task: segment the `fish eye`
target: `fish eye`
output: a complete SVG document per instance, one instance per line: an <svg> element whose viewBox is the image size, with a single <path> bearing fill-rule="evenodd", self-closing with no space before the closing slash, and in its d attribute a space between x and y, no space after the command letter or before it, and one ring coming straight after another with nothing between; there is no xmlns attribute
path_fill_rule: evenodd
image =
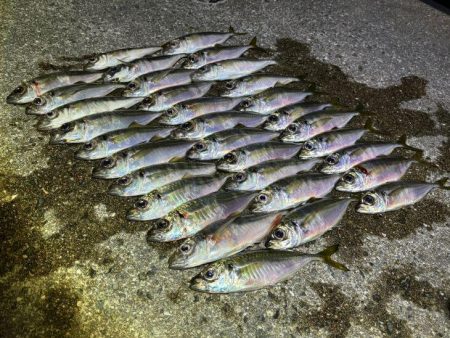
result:
<svg viewBox="0 0 450 338"><path fill-rule="evenodd" d="M353 183L354 181L354 176L351 174L347 174L343 176L343 181L345 181L347 183Z"/></svg>
<svg viewBox="0 0 450 338"><path fill-rule="evenodd" d="M166 110L166 114L169 116L171 116L171 117L176 115L176 113L174 109L170 108Z"/></svg>
<svg viewBox="0 0 450 338"><path fill-rule="evenodd" d="M120 153L121 157L125 158L129 155L128 151L124 151Z"/></svg>
<svg viewBox="0 0 450 338"><path fill-rule="evenodd" d="M296 124L292 124L288 126L287 129L289 131L293 133L297 132L298 128Z"/></svg>
<svg viewBox="0 0 450 338"><path fill-rule="evenodd" d="M112 168L114 166L114 162L115 162L113 158L107 158L103 160L102 160L100 164L102 167L107 168Z"/></svg>
<svg viewBox="0 0 450 338"><path fill-rule="evenodd" d="M268 121L276 123L276 121L277 123L279 119L277 115L269 115L268 120Z"/></svg>
<svg viewBox="0 0 450 338"><path fill-rule="evenodd" d="M148 201L144 199L138 199L140 200L136 201L135 206L136 208L143 209L147 207L148 205Z"/></svg>
<svg viewBox="0 0 450 338"><path fill-rule="evenodd" d="M138 175L141 177L145 177L145 171L139 171Z"/></svg>
<svg viewBox="0 0 450 338"><path fill-rule="evenodd" d="M188 59L189 61L193 63L197 61L198 57L198 56L197 54L193 54L189 56Z"/></svg>
<svg viewBox="0 0 450 338"><path fill-rule="evenodd" d="M65 124L61 125L60 130L64 132L68 132L68 131L72 130L72 125L69 123L63 123Z"/></svg>
<svg viewBox="0 0 450 338"><path fill-rule="evenodd" d="M130 82L129 84L128 82L127 88L132 90L136 89L137 85L135 82Z"/></svg>
<svg viewBox="0 0 450 338"><path fill-rule="evenodd" d="M17 87L12 91L16 94L23 94L25 91L25 86L24 86L21 85Z"/></svg>
<svg viewBox="0 0 450 338"><path fill-rule="evenodd" d="M233 153L227 153L224 157L225 160L230 163L235 163L237 159L235 154Z"/></svg>
<svg viewBox="0 0 450 338"><path fill-rule="evenodd" d="M215 276L215 271L212 269L208 269L210 270L207 270L204 274L205 279L209 280L213 280Z"/></svg>
<svg viewBox="0 0 450 338"><path fill-rule="evenodd" d="M45 101L38 97L34 99L33 102L35 105L41 106L44 102Z"/></svg>
<svg viewBox="0 0 450 338"><path fill-rule="evenodd" d="M119 185L123 185L124 186L129 184L130 182L131 184L131 177L127 176L124 176L120 178L117 181L117 182Z"/></svg>
<svg viewBox="0 0 450 338"><path fill-rule="evenodd" d="M180 104L180 108L183 110L187 109L187 105L185 104Z"/></svg>
<svg viewBox="0 0 450 338"><path fill-rule="evenodd" d="M193 123L189 121L190 122L187 122L181 125L181 128L185 130L189 130L193 128Z"/></svg>
<svg viewBox="0 0 450 338"><path fill-rule="evenodd" d="M313 150L313 148L314 148L312 143L310 142L305 142L303 146L306 150Z"/></svg>
<svg viewBox="0 0 450 338"><path fill-rule="evenodd" d="M231 89L235 88L235 82L233 81L230 81L226 82L225 86L227 89Z"/></svg>
<svg viewBox="0 0 450 338"><path fill-rule="evenodd" d="M265 194L259 194L257 197L257 201L264 203L267 202L268 198L269 197Z"/></svg>
<svg viewBox="0 0 450 338"><path fill-rule="evenodd" d="M374 205L375 203L375 199L372 195L368 194L364 196L363 197L362 199L363 203L370 205Z"/></svg>
<svg viewBox="0 0 450 338"><path fill-rule="evenodd" d="M196 143L194 146L195 149L200 151L205 149L206 147L207 146L203 143Z"/></svg>
<svg viewBox="0 0 450 338"><path fill-rule="evenodd" d="M88 61L93 63L97 61L97 56L93 55L95 56L90 56L88 59Z"/></svg>
<svg viewBox="0 0 450 338"><path fill-rule="evenodd" d="M114 76L119 70L119 68L117 67L111 67L107 72L106 74L110 76Z"/></svg>
<svg viewBox="0 0 450 338"><path fill-rule="evenodd" d="M246 178L246 174L243 172L239 172L234 175L234 180L238 182L241 182L245 180Z"/></svg>
<svg viewBox="0 0 450 338"><path fill-rule="evenodd" d="M56 117L56 113L53 111L51 111L46 114L46 115L48 118L52 118Z"/></svg>
<svg viewBox="0 0 450 338"><path fill-rule="evenodd" d="M87 150L92 150L94 147L94 143L92 142L88 142L84 144L84 149Z"/></svg>
<svg viewBox="0 0 450 338"><path fill-rule="evenodd" d="M198 69L201 73L205 73L209 71L210 69L210 67L209 66L205 66L203 67L202 67Z"/></svg>
<svg viewBox="0 0 450 338"><path fill-rule="evenodd" d="M328 164L333 165L337 163L337 158L335 156L331 155L327 157L326 158L325 160Z"/></svg>
<svg viewBox="0 0 450 338"><path fill-rule="evenodd" d="M186 253L190 252L192 247L191 245L187 243L183 243L179 248L182 253Z"/></svg>
<svg viewBox="0 0 450 338"><path fill-rule="evenodd" d="M173 47L178 47L180 43L180 41L178 40L171 40L173 41L169 42L169 46L175 48Z"/></svg>
<svg viewBox="0 0 450 338"><path fill-rule="evenodd" d="M283 230L279 228L280 229L276 229L273 233L273 237L276 239L281 240L285 237L285 233L284 230Z"/></svg>
<svg viewBox="0 0 450 338"><path fill-rule="evenodd" d="M168 227L170 223L169 222L168 220L164 219L159 219L156 223L156 227L159 229L164 229Z"/></svg>
<svg viewBox="0 0 450 338"><path fill-rule="evenodd" d="M251 101L249 100L244 100L244 102L243 100L241 104L242 106L242 107L246 108L250 107L251 103Z"/></svg>
<svg viewBox="0 0 450 338"><path fill-rule="evenodd" d="M150 105L153 104L154 101L152 97L147 97L141 102L144 104Z"/></svg>

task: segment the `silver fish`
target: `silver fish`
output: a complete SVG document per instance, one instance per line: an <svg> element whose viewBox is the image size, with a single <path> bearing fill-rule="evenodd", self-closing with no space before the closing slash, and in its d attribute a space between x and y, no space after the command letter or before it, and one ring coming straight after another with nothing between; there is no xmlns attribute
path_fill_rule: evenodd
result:
<svg viewBox="0 0 450 338"><path fill-rule="evenodd" d="M49 112L41 119L37 126L39 130L50 130L58 128L67 123L83 118L97 114L110 112L114 110L130 108L144 99L145 98L134 98L112 97L101 97L74 102L70 104L56 109Z"/></svg>
<svg viewBox="0 0 450 338"><path fill-rule="evenodd" d="M266 121L263 125L263 128L267 130L276 130L274 131L284 130L285 128L296 120L305 115L311 113L327 109L333 105L326 103L299 103L294 105L288 106L276 111L269 115Z"/></svg>
<svg viewBox="0 0 450 338"><path fill-rule="evenodd" d="M336 187L336 190L348 192L358 192L372 189L384 184L400 180L405 174L411 165L411 164L418 161L408 159L398 158L379 158L359 164L345 173Z"/></svg>
<svg viewBox="0 0 450 338"><path fill-rule="evenodd" d="M113 155L118 152L137 145L140 144L149 142L157 138L164 138L168 136L173 129L172 127L156 126L147 126L143 127L134 127L111 132L96 138L84 144L82 149L76 152L75 157L81 159L92 160L105 158Z"/></svg>
<svg viewBox="0 0 450 338"><path fill-rule="evenodd" d="M277 160L288 159L294 156L300 149L300 145L283 143L281 142L268 142L266 143L262 143L254 144L239 148L224 155L223 158L218 161L217 166L218 170L237 172L235 171L240 171L264 162L272 160Z"/></svg>
<svg viewBox="0 0 450 338"><path fill-rule="evenodd" d="M97 178L110 179L118 178L145 167L166 163L184 157L187 150L192 146L194 142L174 140L164 140L160 141L143 144L130 148L112 156L104 159L100 163L100 165L93 169L93 177Z"/></svg>
<svg viewBox="0 0 450 338"><path fill-rule="evenodd" d="M223 221L242 212L255 194L238 192L224 192L220 191L184 204L164 217L152 222L153 227L149 231L147 235L147 240L161 242L173 241L189 237L194 235L208 226L218 222Z"/></svg>
<svg viewBox="0 0 450 338"><path fill-rule="evenodd" d="M44 75L29 81L25 81L13 90L13 92L8 95L6 102L12 104L23 104L31 102L36 98L54 89L80 83L91 83L99 80L103 77L103 72L81 72L76 71L72 72L61 72Z"/></svg>
<svg viewBox="0 0 450 338"><path fill-rule="evenodd" d="M226 293L251 291L274 285L282 281L288 280L297 272L306 265L315 261L322 261L331 266L344 271L349 271L345 266L331 259L331 255L337 251L339 246L335 245L324 250L316 254L303 254L295 251L269 250L253 251L215 262L208 266L191 280L190 288L197 291L212 293Z"/></svg>
<svg viewBox="0 0 450 338"><path fill-rule="evenodd" d="M367 131L367 129L339 129L323 133L304 142L301 150L299 154L299 158L309 158L326 156L355 144Z"/></svg>
<svg viewBox="0 0 450 338"><path fill-rule="evenodd" d="M160 119L158 123L173 125L181 124L190 120L207 114L222 112L230 110L237 106L242 100L242 98L205 97L204 97L183 102L167 109Z"/></svg>
<svg viewBox="0 0 450 338"><path fill-rule="evenodd" d="M176 162L172 163L168 163L147 167L120 178L110 187L109 192L110 194L120 196L137 196L142 195L176 181L192 177L207 175L213 175L216 171L215 164L211 163L191 162Z"/></svg>
<svg viewBox="0 0 450 338"><path fill-rule="evenodd" d="M313 93L291 89L281 88L273 88L265 91L252 97L247 98L241 102L240 106L236 109L243 111L249 111L265 115L268 115L283 107L297 103L301 102L308 96Z"/></svg>
<svg viewBox="0 0 450 338"><path fill-rule="evenodd" d="M132 97L147 96L160 90L172 87L190 84L192 82L191 77L194 71L185 69L168 69L159 71L143 75L135 79L127 84L127 89L124 91L123 96L128 97Z"/></svg>
<svg viewBox="0 0 450 338"><path fill-rule="evenodd" d="M278 224L282 217L282 213L276 213L272 214L248 215L239 217L233 220L208 227L194 236L183 241L181 244L169 259L169 267L175 269L184 269L193 267L208 263L231 256L255 244L263 241L270 233L273 228Z"/></svg>
<svg viewBox="0 0 450 338"><path fill-rule="evenodd" d="M312 198L321 198L330 193L341 176L336 174L332 175L326 175L318 173L308 173L289 177L275 182L267 187L259 193L249 207L252 212L269 212L283 210L295 207L306 202Z"/></svg>
<svg viewBox="0 0 450 338"><path fill-rule="evenodd" d="M103 78L104 82L129 82L135 79L140 76L157 71L171 68L179 61L185 56L181 53L180 55L166 56L160 56L152 58L144 58L135 60L129 63L110 68L105 74Z"/></svg>
<svg viewBox="0 0 450 338"><path fill-rule="evenodd" d="M226 89L221 96L228 97L234 97L255 95L261 93L267 89L272 88L279 85L285 85L296 81L300 81L299 78L280 75L262 74L254 74L241 79L237 80L228 81L225 85Z"/></svg>
<svg viewBox="0 0 450 338"><path fill-rule="evenodd" d="M221 158L234 149L253 144L265 142L273 139L278 136L278 133L274 132L260 130L247 128L241 128L237 129L232 129L214 134L194 144L192 148L188 151L187 156L188 158L198 160L212 160Z"/></svg>
<svg viewBox="0 0 450 338"><path fill-rule="evenodd" d="M205 115L186 122L173 131L172 136L177 139L201 139L218 132L231 129L239 125L246 127L256 127L262 123L265 119L265 117L259 114L250 113L235 111L226 111L219 114L215 113Z"/></svg>
<svg viewBox="0 0 450 338"><path fill-rule="evenodd" d="M235 173L224 186L225 190L244 191L256 191L261 190L273 183L279 180L296 174L300 172L310 171L320 160L314 159L308 160L290 159L285 160L279 160L266 162L256 166L248 168L247 170Z"/></svg>
<svg viewBox="0 0 450 338"><path fill-rule="evenodd" d="M131 220L142 221L157 219L163 217L168 213L185 203L202 197L218 191L227 179L227 175L217 175L215 176L210 176L194 177L188 178L171 183L153 191L140 198L135 204L134 208L128 212L127 218Z"/></svg>
<svg viewBox="0 0 450 338"><path fill-rule="evenodd" d="M277 62L273 60L263 60L239 58L239 59L226 60L211 64L206 65L198 69L192 76L193 81L220 81L240 78L261 70L271 65L277 64Z"/></svg>
<svg viewBox="0 0 450 338"><path fill-rule="evenodd" d="M129 110L117 110L115 111L88 116L78 120L63 124L51 137L51 143L82 143L87 142L101 135L114 131L127 128L134 123L141 125L146 125L161 115L157 112Z"/></svg>
<svg viewBox="0 0 450 338"><path fill-rule="evenodd" d="M311 113L304 116L289 125L283 132L280 137L282 141L289 142L303 142L317 135L331 130L335 128L342 128L355 116L360 114L356 112L343 112L321 111L319 112Z"/></svg>
<svg viewBox="0 0 450 338"><path fill-rule="evenodd" d="M343 199L322 199L298 208L285 215L279 224L272 230L271 234L266 243L266 247L272 249L290 249L304 244L311 241L315 240L338 225L342 219L350 203L355 200L349 198Z"/></svg>
<svg viewBox="0 0 450 338"><path fill-rule="evenodd" d="M83 84L81 85L75 85L67 87L63 87L52 90L34 99L27 107L25 111L27 114L38 115L43 115L57 108L67 104L91 98L95 98L104 96L118 89L126 87L122 84Z"/></svg>
<svg viewBox="0 0 450 338"><path fill-rule="evenodd" d="M210 89L213 83L211 82L202 82L204 83L199 83L183 86L174 87L165 89L152 94L146 97L139 106L139 109L151 111L161 111L166 110L170 108L174 105L181 102L199 98L205 95Z"/></svg>

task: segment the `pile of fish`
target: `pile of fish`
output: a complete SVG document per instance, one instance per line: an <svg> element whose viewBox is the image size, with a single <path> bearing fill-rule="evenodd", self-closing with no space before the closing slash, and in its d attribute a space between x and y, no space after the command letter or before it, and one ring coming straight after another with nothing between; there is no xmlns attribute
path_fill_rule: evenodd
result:
<svg viewBox="0 0 450 338"><path fill-rule="evenodd" d="M303 84L298 78L265 72L276 60L242 57L251 50L260 50L254 38L248 45L223 45L238 34L232 30L224 33L194 33L174 39L158 47L133 48L64 59L64 64L50 66L61 70L21 83L7 98L8 103L26 106L26 113L38 116L38 130L51 132L51 143L83 144L76 154L78 159L95 161L93 178L114 179L109 194L126 197L138 197L128 215L128 220L149 221L148 240L156 242L181 241L169 261L170 268L183 269L209 264L191 280L191 289L213 293L223 293L254 290L286 280L305 265L314 261L322 261L338 269L348 269L330 258L338 246L332 246L316 254L304 254L292 249L318 238L338 225L351 203L356 202L359 213L383 213L416 203L440 183L399 181L416 160L389 156L397 147L417 151L406 145L405 138L392 142L365 142L361 140L371 127L347 128L347 124L360 113L313 100L314 92L294 88L296 83ZM334 190L349 193L363 193L359 200L353 196L335 197L328 195Z"/></svg>

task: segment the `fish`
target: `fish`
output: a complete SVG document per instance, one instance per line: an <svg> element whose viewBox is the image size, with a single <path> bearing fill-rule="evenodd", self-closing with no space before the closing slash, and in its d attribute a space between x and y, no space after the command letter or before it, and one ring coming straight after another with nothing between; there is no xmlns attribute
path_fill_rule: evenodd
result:
<svg viewBox="0 0 450 338"><path fill-rule="evenodd" d="M381 157L359 164L346 172L336 186L336 190L346 192L359 192L369 190L390 182L398 181L404 176L411 165L418 162L412 159Z"/></svg>
<svg viewBox="0 0 450 338"><path fill-rule="evenodd" d="M275 65L278 63L273 60L263 60L243 58L226 60L211 64L206 65L198 69L192 76L192 81L221 81L241 78L263 69L271 65Z"/></svg>
<svg viewBox="0 0 450 338"><path fill-rule="evenodd" d="M170 140L161 140L163 141L152 142L139 145L129 148L110 157L103 159L98 166L93 169L93 178L112 179L118 178L145 167L166 163L184 157L186 152L194 143L190 141Z"/></svg>
<svg viewBox="0 0 450 338"><path fill-rule="evenodd" d="M74 71L72 72L59 72L43 75L28 81L25 81L14 89L7 97L6 102L10 104L24 104L32 102L36 98L48 92L57 88L73 85L79 83L91 83L100 80L103 76L103 72L84 72Z"/></svg>
<svg viewBox="0 0 450 338"><path fill-rule="evenodd" d="M360 128L354 129L345 128L343 129L333 130L318 135L304 142L300 151L299 156L301 158L310 158L326 156L353 145L367 132L367 129Z"/></svg>
<svg viewBox="0 0 450 338"><path fill-rule="evenodd" d="M209 32L193 33L176 38L169 41L162 46L162 54L166 55L183 54L191 54L203 49L210 48L223 43L232 37L236 35L241 35L244 33L237 33L230 27L229 32Z"/></svg>
<svg viewBox="0 0 450 338"><path fill-rule="evenodd" d="M161 115L159 112L153 112L134 110L117 110L115 111L102 113L85 117L71 122L65 123L51 136L50 143L54 144L67 143L85 143L101 135L118 130L130 127L134 123L140 125L146 125Z"/></svg>
<svg viewBox="0 0 450 338"><path fill-rule="evenodd" d="M329 131L336 128L343 128L351 119L360 114L357 112L343 112L321 111L319 112L311 113L304 116L289 125L283 132L280 137L281 140L285 142L302 142L322 133Z"/></svg>
<svg viewBox="0 0 450 338"><path fill-rule="evenodd" d="M83 118L98 114L105 113L115 110L130 108L144 99L145 98L104 97L99 97L71 103L46 113L37 125L38 130L45 131L59 128L65 124Z"/></svg>
<svg viewBox="0 0 450 338"><path fill-rule="evenodd" d="M233 150L224 155L217 163L218 170L235 172L240 171L264 162L272 160L282 160L291 158L299 151L301 146L296 144L290 144L279 142L269 142L263 143L253 144Z"/></svg>
<svg viewBox="0 0 450 338"><path fill-rule="evenodd" d="M371 214L382 213L396 210L416 203L423 199L432 189L440 187L447 190L450 188L445 186L447 179L444 179L434 183L411 181L400 181L388 183L364 194L361 198L360 202L357 206L356 211L360 213Z"/></svg>
<svg viewBox="0 0 450 338"><path fill-rule="evenodd" d="M352 198L334 199L327 198L318 200L295 209L284 216L280 222L272 231L266 242L266 247L270 249L282 250L285 249L291 249L315 240L338 225L342 219L351 202L356 201Z"/></svg>
<svg viewBox="0 0 450 338"><path fill-rule="evenodd" d="M265 131L257 129L245 128L240 128L236 129L231 129L216 133L194 144L187 154L187 158L197 160L212 160L219 159L234 149L257 143L265 142L276 138L279 134L276 132Z"/></svg>
<svg viewBox="0 0 450 338"><path fill-rule="evenodd" d="M191 77L194 71L195 70L181 69L166 69L163 70L143 75L136 78L132 81L128 83L126 88L123 93L123 96L128 97L132 97L147 96L160 90L178 86L190 84L192 81Z"/></svg>
<svg viewBox="0 0 450 338"><path fill-rule="evenodd" d="M237 106L242 100L242 98L233 98L211 97L202 97L177 104L166 110L158 122L162 124L175 125L184 123L194 118L208 114L221 112L230 110Z"/></svg>
<svg viewBox="0 0 450 338"><path fill-rule="evenodd" d="M185 55L180 53L179 55L167 56L161 56L150 58L144 58L135 60L128 63L119 65L108 69L105 73L103 80L105 82L119 82L124 83L132 81L142 75L154 72L161 70L165 70L171 68L177 64Z"/></svg>
<svg viewBox="0 0 450 338"><path fill-rule="evenodd" d="M281 179L294 175L300 172L310 171L319 161L318 159L303 160L297 159L289 159L285 160L278 160L265 162L261 164L236 173L228 180L224 186L224 189L236 191L258 191Z"/></svg>
<svg viewBox="0 0 450 338"><path fill-rule="evenodd" d="M80 85L76 85L65 87L57 88L35 98L25 109L26 114L35 115L43 115L55 109L70 103L87 99L101 97L106 95L118 89L125 88L125 85L121 84L84 84Z"/></svg>
<svg viewBox="0 0 450 338"><path fill-rule="evenodd" d="M173 129L172 127L162 126L140 126L114 131L93 139L83 145L82 149L81 149L75 153L75 157L79 159L91 160L100 159L112 156L112 155L128 148L141 144L149 142L155 139L159 139L168 137Z"/></svg>
<svg viewBox="0 0 450 338"><path fill-rule="evenodd" d="M234 59L238 58L251 48L259 48L256 44L256 37L251 40L249 44L244 46L222 46L205 49L196 52L189 55L186 60L182 65L183 68L190 69L197 69L208 64L230 59Z"/></svg>
<svg viewBox="0 0 450 338"><path fill-rule="evenodd" d="M281 108L290 105L301 102L312 93L308 92L301 91L293 89L281 88L275 88L269 89L261 93L251 97L245 98L240 104L237 110L245 111L249 111L265 115L268 115Z"/></svg>
<svg viewBox="0 0 450 338"><path fill-rule="evenodd" d="M249 210L254 213L269 212L278 211L296 207L304 203L313 198L315 199L324 197L332 191L340 176L339 174L328 175L317 173L306 173L279 180L265 188L256 196L254 200L249 206Z"/></svg>
<svg viewBox="0 0 450 338"><path fill-rule="evenodd" d="M171 183L150 192L136 201L133 209L128 212L127 217L129 220L142 221L152 220L164 217L168 213L185 203L202 197L218 191L227 179L227 175L216 175L214 176L200 176L187 178Z"/></svg>
<svg viewBox="0 0 450 338"><path fill-rule="evenodd" d="M120 178L109 187L109 194L117 196L122 196L126 197L131 196L137 196L144 195L154 190L176 181L193 177L208 175L212 175L216 173L216 168L214 163L191 162L176 162L172 163L167 163L143 168Z"/></svg>
<svg viewBox="0 0 450 338"><path fill-rule="evenodd" d="M267 130L274 130L276 131L283 130L296 120L305 115L315 112L324 110L328 108L332 107L332 105L327 103L306 103L302 102L282 108L270 114L265 122L262 127Z"/></svg>
<svg viewBox="0 0 450 338"><path fill-rule="evenodd" d="M270 214L247 215L225 222L219 223L206 228L192 237L185 239L178 247L169 259L169 267L173 269L185 269L194 267L232 256L257 243L263 242L265 238L269 235L272 229L278 224L282 217L283 213L274 213Z"/></svg>
<svg viewBox="0 0 450 338"><path fill-rule="evenodd" d="M265 117L259 114L250 113L235 111L226 111L219 114L215 113L208 114L188 121L182 124L172 132L172 137L176 139L182 139L199 140L216 133L231 129L237 126L242 126L252 128L259 126L265 119Z"/></svg>
<svg viewBox="0 0 450 338"><path fill-rule="evenodd" d="M225 89L221 96L228 97L232 97L249 96L259 94L267 89L272 88L279 85L285 85L294 82L300 81L298 78L289 76L266 74L254 74L241 79L228 81L225 84Z"/></svg>
<svg viewBox="0 0 450 338"><path fill-rule="evenodd" d="M204 268L200 273L193 277L190 283L190 288L196 291L211 293L227 293L252 291L275 285L280 282L287 280L302 268L308 264L315 261L322 261L333 267L345 271L349 270L342 264L332 260L331 255L338 251L338 246L334 245L316 254L305 254L294 251L282 250L263 250L253 251L228 258L213 263Z"/></svg>
<svg viewBox="0 0 450 338"><path fill-rule="evenodd" d="M186 238L194 235L205 228L217 222L223 221L231 217L236 216L242 212L250 201L254 197L254 193L230 192L219 191L214 193L186 203L169 213L163 218L152 221L150 229L147 234L147 240L153 242L164 242L173 241Z"/></svg>
<svg viewBox="0 0 450 338"><path fill-rule="evenodd" d="M211 82L202 82L198 83L189 85L173 87L161 90L146 97L138 107L138 109L146 110L151 111L161 111L166 110L170 108L178 103L202 97L209 91L213 83Z"/></svg>

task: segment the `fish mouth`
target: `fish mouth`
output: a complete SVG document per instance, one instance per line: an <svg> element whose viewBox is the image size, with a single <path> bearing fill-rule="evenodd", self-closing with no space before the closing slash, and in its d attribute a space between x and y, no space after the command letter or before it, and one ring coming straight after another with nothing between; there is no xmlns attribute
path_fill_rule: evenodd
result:
<svg viewBox="0 0 450 338"><path fill-rule="evenodd" d="M159 232L156 232L155 229L152 228L148 230L146 237L147 242L165 242L166 240L164 238L163 234Z"/></svg>
<svg viewBox="0 0 450 338"><path fill-rule="evenodd" d="M63 144L67 143L67 141L64 137L64 135L56 134L52 134L54 135L51 135L49 143L54 145L59 144Z"/></svg>
<svg viewBox="0 0 450 338"><path fill-rule="evenodd" d="M75 152L74 156L76 159L85 160L93 160L97 158L92 158L90 157L88 152L83 150L79 150Z"/></svg>
<svg viewBox="0 0 450 338"><path fill-rule="evenodd" d="M135 209L132 209L128 211L127 216L126 216L128 220L137 221L143 221L143 217L141 213Z"/></svg>
<svg viewBox="0 0 450 338"><path fill-rule="evenodd" d="M206 292L206 288L205 281L198 275L192 278L190 282L190 289L197 291L204 292Z"/></svg>
<svg viewBox="0 0 450 338"><path fill-rule="evenodd" d="M56 129L56 128L52 126L51 120L45 119L43 119L39 121L36 126L38 130L42 131L46 131L54 129Z"/></svg>
<svg viewBox="0 0 450 338"><path fill-rule="evenodd" d="M169 268L171 269L178 270L185 269L186 267L186 266L183 259L180 259L180 257L176 255L176 252L170 256L168 262Z"/></svg>
<svg viewBox="0 0 450 338"><path fill-rule="evenodd" d="M12 94L11 94L9 95L8 95L6 99L6 103L11 104L18 105L25 104L18 101L21 99L16 96Z"/></svg>
<svg viewBox="0 0 450 338"><path fill-rule="evenodd" d="M46 113L42 112L39 112L35 107L31 106L27 106L25 110L25 113L28 115L43 115Z"/></svg>
<svg viewBox="0 0 450 338"><path fill-rule="evenodd" d="M112 172L108 171L110 170L109 168L95 167L92 172L92 176L93 178L106 179L114 179L120 177Z"/></svg>
<svg viewBox="0 0 450 338"><path fill-rule="evenodd" d="M130 196L124 192L117 184L114 184L110 186L108 192L110 195L117 196Z"/></svg>

